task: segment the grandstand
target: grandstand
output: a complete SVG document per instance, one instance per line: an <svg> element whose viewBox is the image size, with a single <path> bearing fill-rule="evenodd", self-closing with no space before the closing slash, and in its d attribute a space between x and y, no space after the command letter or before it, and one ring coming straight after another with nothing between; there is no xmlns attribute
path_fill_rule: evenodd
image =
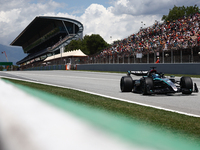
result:
<svg viewBox="0 0 200 150"><path fill-rule="evenodd" d="M111 46L104 49L98 53L94 55L89 57L86 63L155 63L158 56L161 63L200 63L200 13L196 13L187 17L183 17L173 21L160 23L156 22L151 26L146 28L142 28L136 33L132 34L127 38L114 42Z"/></svg>
<svg viewBox="0 0 200 150"><path fill-rule="evenodd" d="M38 66L49 56L51 56L55 54L59 54L62 49L63 52L63 47L69 44L71 40L82 39L83 37L83 25L79 21L67 18L59 17L38 16L20 33L10 45L15 46L20 46L23 48L24 52L28 54L28 56L17 62L17 65L19 65L23 68L26 68L32 66Z"/></svg>

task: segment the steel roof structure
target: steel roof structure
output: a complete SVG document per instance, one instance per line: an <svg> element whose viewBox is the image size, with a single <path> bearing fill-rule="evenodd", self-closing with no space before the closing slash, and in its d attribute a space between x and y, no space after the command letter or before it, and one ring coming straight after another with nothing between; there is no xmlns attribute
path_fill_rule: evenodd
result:
<svg viewBox="0 0 200 150"><path fill-rule="evenodd" d="M69 44L71 40L82 39L83 35L83 24L78 21L73 19L60 17L41 16L37 16L20 34L16 37L10 45L15 46L20 46L23 48L24 52L29 54L25 58L17 62L18 65L25 64L30 61L34 62L37 58L37 61L41 61L50 56L54 53L59 53L60 49Z"/></svg>

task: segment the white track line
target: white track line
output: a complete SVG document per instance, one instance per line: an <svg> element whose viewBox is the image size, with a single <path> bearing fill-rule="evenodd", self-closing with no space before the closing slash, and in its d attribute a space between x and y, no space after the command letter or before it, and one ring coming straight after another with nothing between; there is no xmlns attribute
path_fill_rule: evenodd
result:
<svg viewBox="0 0 200 150"><path fill-rule="evenodd" d="M57 75L50 75L44 74L46 75L42 74L35 74L23 73L23 74L19 73L11 74L13 73L9 73L7 74L18 76L16 75L20 75L20 77L28 78L29 79L34 80L36 79L29 78L26 76L24 76L24 74L28 75L33 75L38 76L39 75L40 76L53 77L66 78L66 76ZM93 78L89 77L83 77L71 76L67 76L69 78L85 79L87 79L98 80L96 79L101 80L110 80L108 81L112 80L116 80L114 79L109 79L95 78L91 77Z"/></svg>
<svg viewBox="0 0 200 150"><path fill-rule="evenodd" d="M103 97L117 100L126 102L135 104L148 107L154 108L167 111L176 113L189 116L196 117L200 118L200 115L197 115L183 112L175 110L165 108L151 105L146 104L137 102L124 99L119 98L106 95L101 94L88 91L75 88L63 86L51 84L47 83L39 82L32 81L20 79L9 77L0 76L0 78L2 77L12 79L24 81L29 82L41 84L46 85L53 86L57 87L70 89L80 91L86 93L95 95Z"/></svg>

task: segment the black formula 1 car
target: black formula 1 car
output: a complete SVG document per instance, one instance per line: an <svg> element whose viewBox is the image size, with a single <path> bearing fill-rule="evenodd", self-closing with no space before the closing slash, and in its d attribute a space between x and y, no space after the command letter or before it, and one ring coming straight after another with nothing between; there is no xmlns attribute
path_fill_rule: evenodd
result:
<svg viewBox="0 0 200 150"><path fill-rule="evenodd" d="M128 71L128 72L127 76L123 76L121 79L120 83L120 87L122 92L129 92L142 93L143 95L158 94L164 94L173 93L182 92L182 94L190 94L193 92L198 92L198 89L196 84L195 82L193 86L193 82L191 78L189 77L184 76L180 78L180 81L176 81L173 75L169 78L165 77L163 73L161 73L157 72L156 67L151 67L151 70L149 71ZM138 76L142 76L143 77L138 80L133 80L131 76L131 74Z"/></svg>

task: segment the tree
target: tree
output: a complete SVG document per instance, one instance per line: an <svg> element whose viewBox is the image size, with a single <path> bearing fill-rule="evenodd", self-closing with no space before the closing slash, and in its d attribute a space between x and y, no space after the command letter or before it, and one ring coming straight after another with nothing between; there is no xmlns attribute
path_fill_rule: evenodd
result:
<svg viewBox="0 0 200 150"><path fill-rule="evenodd" d="M2 66L0 66L0 71L3 71L4 67Z"/></svg>
<svg viewBox="0 0 200 150"><path fill-rule="evenodd" d="M77 49L81 49L85 54L90 55L94 54L109 46L110 45L106 42L104 40L100 35L96 34L92 34L91 36L87 35L84 36L83 40L73 40L65 47L65 51L69 51Z"/></svg>
<svg viewBox="0 0 200 150"><path fill-rule="evenodd" d="M179 7L178 8L175 4L174 7L171 9L169 9L169 14L167 15L163 15L162 20L166 22L169 21L171 21L176 20L185 16L187 17L188 16L196 13L199 12L199 9L197 5L191 6L187 6L185 9L185 6Z"/></svg>
<svg viewBox="0 0 200 150"><path fill-rule="evenodd" d="M81 49L81 46L82 42L79 38L79 40L72 40L69 45L68 44L65 48L65 51L69 51L79 49Z"/></svg>
<svg viewBox="0 0 200 150"><path fill-rule="evenodd" d="M13 67L13 70L18 70L19 68L19 66L15 65L11 66Z"/></svg>
<svg viewBox="0 0 200 150"><path fill-rule="evenodd" d="M186 15L188 16L195 13L199 12L199 8L196 4L195 6L190 6L186 8Z"/></svg>
<svg viewBox="0 0 200 150"><path fill-rule="evenodd" d="M91 34L93 35L89 36L86 42L86 45L90 53L90 54L94 54L100 51L106 47L107 47L110 45L104 41L104 40L100 35L96 34Z"/></svg>

